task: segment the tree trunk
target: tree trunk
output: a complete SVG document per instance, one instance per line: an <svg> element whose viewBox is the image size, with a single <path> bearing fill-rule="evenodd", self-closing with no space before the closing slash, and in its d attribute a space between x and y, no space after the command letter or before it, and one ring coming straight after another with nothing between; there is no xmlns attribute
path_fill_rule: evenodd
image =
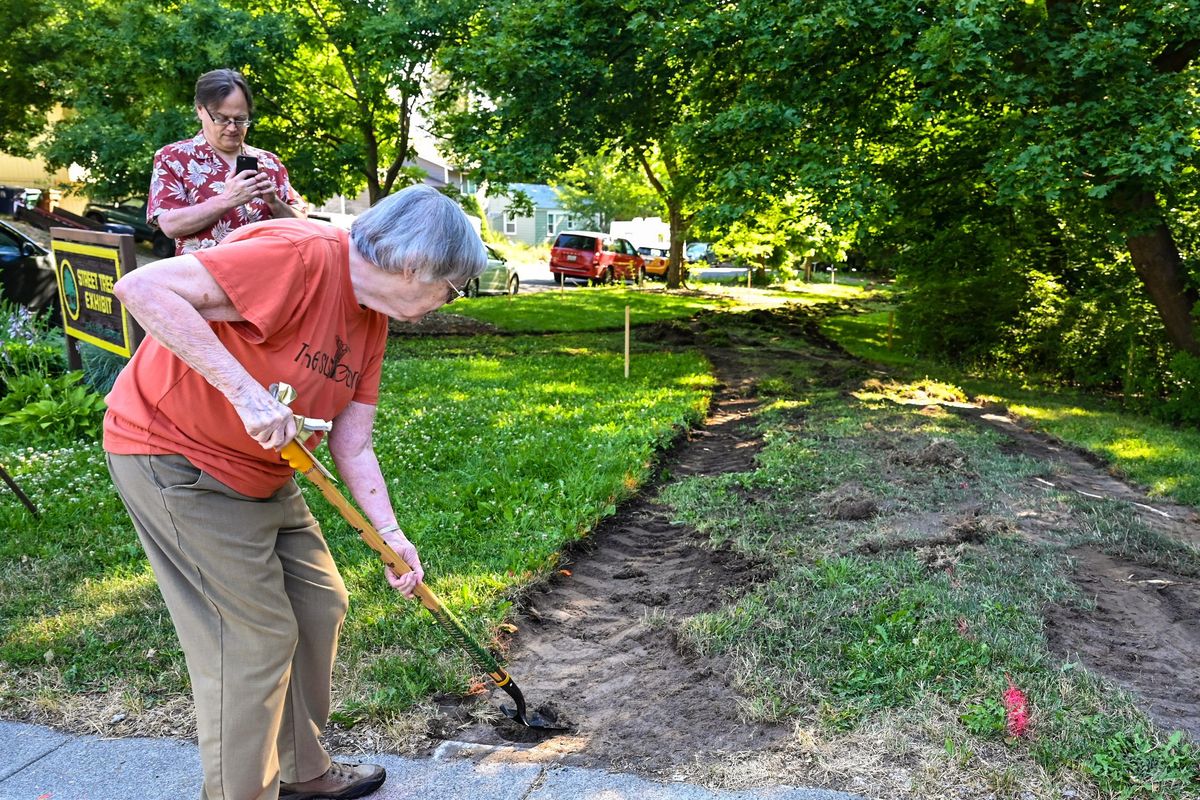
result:
<svg viewBox="0 0 1200 800"><path fill-rule="evenodd" d="M682 262L684 238L691 223L691 216L685 217L682 210L684 201L675 195L674 189L678 184L676 176L670 166L669 158L663 160L667 161L667 171L672 176L671 191L666 188L655 173L644 151L637 154L649 182L659 195L668 210L670 243L667 282L667 289L679 288L682 284Z"/></svg>
<svg viewBox="0 0 1200 800"><path fill-rule="evenodd" d="M1126 234L1126 245L1136 272L1161 318L1169 340L1177 349L1200 357L1200 346L1192 313L1200 297L1200 292L1189 285L1187 269L1172 235L1163 218L1154 192L1139 187L1120 191L1112 199L1112 206L1120 214Z"/></svg>
<svg viewBox="0 0 1200 800"><path fill-rule="evenodd" d="M668 202L669 232L670 239L669 260L667 279L667 288L672 289L680 287L682 283L683 269L683 252L684 238L687 232L687 226L678 203Z"/></svg>

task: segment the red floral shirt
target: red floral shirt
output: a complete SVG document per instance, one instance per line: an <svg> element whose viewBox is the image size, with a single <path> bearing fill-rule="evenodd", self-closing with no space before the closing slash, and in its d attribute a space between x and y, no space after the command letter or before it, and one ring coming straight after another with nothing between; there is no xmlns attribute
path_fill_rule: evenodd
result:
<svg viewBox="0 0 1200 800"><path fill-rule="evenodd" d="M163 147L155 155L146 212L148 223L157 227L157 216L163 212L196 205L224 192L225 180L234 171L208 143L201 132L195 136ZM208 227L176 241L176 255L183 254L214 246L233 230L248 224L274 217L266 200L256 199L229 211ZM276 155L268 151L244 145L243 152L258 159L259 171L268 174L275 185L277 194L286 204L303 209L305 202L291 186L286 169Z"/></svg>

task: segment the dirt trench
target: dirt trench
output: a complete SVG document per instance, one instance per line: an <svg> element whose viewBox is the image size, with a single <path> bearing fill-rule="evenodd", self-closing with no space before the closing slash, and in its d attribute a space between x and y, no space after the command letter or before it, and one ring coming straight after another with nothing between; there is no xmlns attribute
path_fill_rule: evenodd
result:
<svg viewBox="0 0 1200 800"><path fill-rule="evenodd" d="M1200 743L1200 580L1160 567L1141 564L1082 546L1069 551L1075 567L1072 578L1085 598L1094 602L1094 608L1053 606L1046 611L1046 637L1052 652L1065 661L1075 661L1132 693L1155 721L1168 730L1183 730ZM1048 476L1034 479L1034 485L1045 491L1074 492L1084 497L1122 501L1135 510L1142 525L1166 537L1200 547L1200 513L1195 508L1148 496L1146 492L1114 475L1098 456L1026 429L1005 414L982 409L964 412L1010 437L1006 450L1046 462Z"/></svg>
<svg viewBox="0 0 1200 800"><path fill-rule="evenodd" d="M711 550L694 530L671 521L670 510L654 501L652 486L628 503L567 552L554 579L526 598L507 663L532 707L573 727L571 733L553 737L538 736L508 720L471 721L468 708L449 702L432 726L435 735L454 742L488 746L515 746L525 758L664 775L706 753L765 749L786 738L787 728L743 721L739 698L720 661L691 654L674 638L671 621L714 610L739 596L764 575L762 567L729 550ZM730 365L717 363L718 386L706 422L672 450L662 469L671 476L706 475L751 470L761 442L747 421L759 400L743 393L751 384ZM493 688L490 699L493 706L505 704L507 697Z"/></svg>

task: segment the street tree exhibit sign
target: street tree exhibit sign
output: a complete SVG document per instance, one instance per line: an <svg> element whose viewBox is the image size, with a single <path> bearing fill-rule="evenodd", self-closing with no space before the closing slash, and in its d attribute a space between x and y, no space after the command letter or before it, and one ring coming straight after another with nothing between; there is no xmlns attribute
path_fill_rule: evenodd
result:
<svg viewBox="0 0 1200 800"><path fill-rule="evenodd" d="M114 285L125 273L136 267L133 237L129 235L58 228L51 228L51 244L69 363L74 370L82 367L80 357L71 340L82 341L129 359L145 334L113 292Z"/></svg>

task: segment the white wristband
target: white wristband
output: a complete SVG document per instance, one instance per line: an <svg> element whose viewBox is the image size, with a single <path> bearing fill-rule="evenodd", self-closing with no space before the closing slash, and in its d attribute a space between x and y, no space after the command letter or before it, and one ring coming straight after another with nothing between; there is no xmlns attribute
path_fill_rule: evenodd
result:
<svg viewBox="0 0 1200 800"><path fill-rule="evenodd" d="M377 533L381 535L388 533L393 533L402 532L401 528L398 524L394 524L386 527L377 529Z"/></svg>

